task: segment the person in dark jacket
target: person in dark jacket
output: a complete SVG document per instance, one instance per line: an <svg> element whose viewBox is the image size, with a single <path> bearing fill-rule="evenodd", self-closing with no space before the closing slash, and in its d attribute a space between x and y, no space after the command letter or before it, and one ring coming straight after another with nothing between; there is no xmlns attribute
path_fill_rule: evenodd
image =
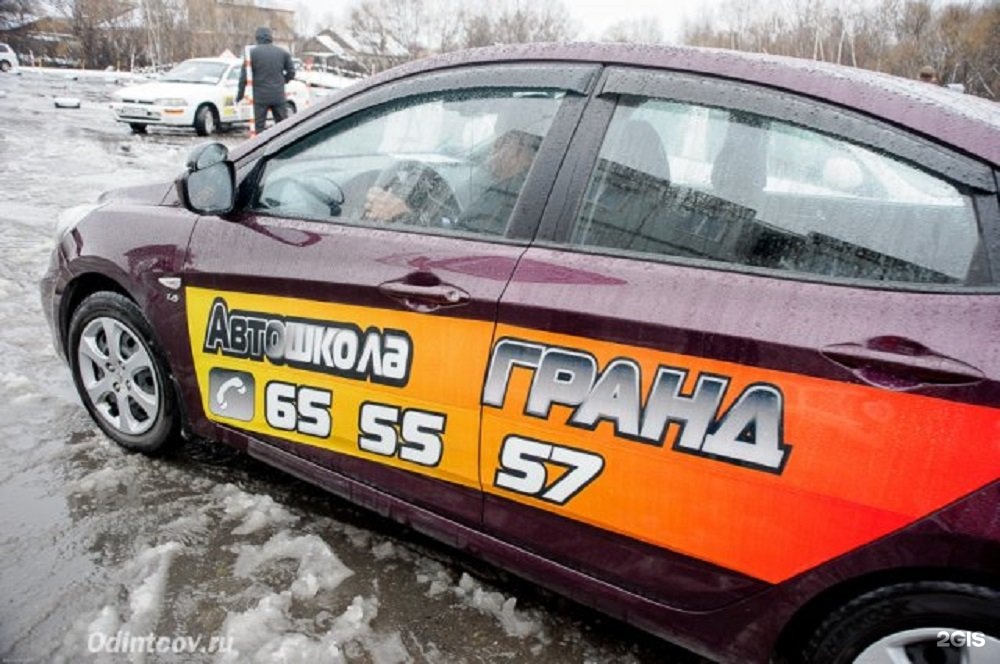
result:
<svg viewBox="0 0 1000 664"><path fill-rule="evenodd" d="M252 72L252 98L254 109L255 132L259 133L264 130L269 108L276 123L288 118L289 110L285 96L285 84L294 78L294 64L288 52L272 43L272 33L268 27L261 27L256 30L255 38L257 45L251 49L250 57ZM237 103L243 98L247 81L246 63L245 59L241 69L236 99Z"/></svg>

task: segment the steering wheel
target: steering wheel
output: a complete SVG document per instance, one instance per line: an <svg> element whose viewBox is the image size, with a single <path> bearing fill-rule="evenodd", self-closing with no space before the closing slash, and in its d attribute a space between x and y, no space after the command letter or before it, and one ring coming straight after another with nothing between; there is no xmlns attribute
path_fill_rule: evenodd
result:
<svg viewBox="0 0 1000 664"><path fill-rule="evenodd" d="M316 173L293 177L280 177L266 184L260 200L266 207L286 211L304 211L313 212L314 207L320 213L314 216L326 216L335 217L340 216L345 197L343 190L338 183L324 175Z"/></svg>
<svg viewBox="0 0 1000 664"><path fill-rule="evenodd" d="M453 191L445 179L435 170L422 162L415 160L402 160L392 165L380 173L373 186L386 191L402 201L410 211L400 219L404 223L423 226L445 226L455 222L458 218L461 208ZM366 215L366 220L385 221L372 219Z"/></svg>

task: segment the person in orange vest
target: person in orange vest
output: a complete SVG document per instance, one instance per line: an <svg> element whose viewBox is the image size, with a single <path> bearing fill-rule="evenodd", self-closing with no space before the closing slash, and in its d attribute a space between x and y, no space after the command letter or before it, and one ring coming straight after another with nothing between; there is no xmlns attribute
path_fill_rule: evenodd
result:
<svg viewBox="0 0 1000 664"><path fill-rule="evenodd" d="M289 116L289 110L285 95L285 84L295 77L294 65L291 56L286 50L274 45L271 30L266 27L261 27L256 30L255 39L257 45L251 49L250 58L252 89L251 96L254 109L254 122L256 134L262 132L266 125L267 113L270 109L276 124ZM245 58L241 69L236 99L237 104L241 101L247 88L247 63Z"/></svg>

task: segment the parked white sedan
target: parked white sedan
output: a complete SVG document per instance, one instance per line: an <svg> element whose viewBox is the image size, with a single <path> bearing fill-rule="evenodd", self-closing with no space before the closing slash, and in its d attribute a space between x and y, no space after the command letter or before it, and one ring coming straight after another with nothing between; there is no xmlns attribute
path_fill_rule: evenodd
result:
<svg viewBox="0 0 1000 664"><path fill-rule="evenodd" d="M222 128L250 122L252 112L251 105L245 102L235 104L241 61L235 58L197 58L184 61L155 81L123 88L113 93L111 107L117 121L129 124L134 133L145 133L149 125L161 125L177 127L193 127L200 136L209 135ZM292 113L311 105L310 89L303 83L294 80L286 85L286 95Z"/></svg>

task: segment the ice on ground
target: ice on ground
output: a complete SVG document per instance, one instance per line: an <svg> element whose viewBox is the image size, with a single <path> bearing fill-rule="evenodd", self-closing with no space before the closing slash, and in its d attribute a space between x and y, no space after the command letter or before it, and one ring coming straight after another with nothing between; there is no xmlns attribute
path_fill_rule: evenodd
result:
<svg viewBox="0 0 1000 664"><path fill-rule="evenodd" d="M243 545L239 548L234 570L237 576L251 577L261 568L279 560L298 560L297 577L290 587L291 594L297 598L312 598L321 590L332 590L353 573L336 555L322 539L313 534L294 537L287 531L281 531L262 546Z"/></svg>
<svg viewBox="0 0 1000 664"><path fill-rule="evenodd" d="M232 646L217 659L218 664L252 663L312 664L319 662L338 664L347 661L344 647L353 642L364 642L377 664L390 664L411 661L400 638L379 638L371 634L370 623L378 614L378 599L356 596L342 614L336 618L328 631L314 638L297 630L290 616L293 597L292 592L284 591L263 597L256 606L242 613L231 613L224 622L223 633L232 640ZM383 660L376 653L383 655Z"/></svg>
<svg viewBox="0 0 1000 664"><path fill-rule="evenodd" d="M372 553L377 560L382 561L394 557L396 554L396 550L394 544L390 541L386 540L376 545L372 548Z"/></svg>
<svg viewBox="0 0 1000 664"><path fill-rule="evenodd" d="M506 598L502 593L485 590L480 583L467 574L463 572L458 585L453 588L455 595L468 605L483 613L494 616L508 635L513 637L520 638L536 637L543 642L547 641L543 626L540 620L528 616L525 612L516 610L517 599L513 597Z"/></svg>
<svg viewBox="0 0 1000 664"><path fill-rule="evenodd" d="M163 610L170 568L176 556L185 547L175 542L168 542L162 545L145 549L125 565L124 571L126 591L128 595L127 620L122 620L123 607L114 602L106 604L91 618L87 615L82 616L63 636L61 650L52 656L52 661L59 663L68 663L80 661L79 655L94 643L103 643L120 634L140 636L156 632ZM145 662L145 653L130 651L128 661ZM122 662L123 657L106 654L103 658L98 656L97 661Z"/></svg>
<svg viewBox="0 0 1000 664"><path fill-rule="evenodd" d="M211 529L212 521L203 511L181 516L163 526L160 533L171 540L180 542L187 546L203 540Z"/></svg>
<svg viewBox="0 0 1000 664"><path fill-rule="evenodd" d="M76 494L91 494L104 495L116 492L119 487L127 484L129 471L123 468L107 467L93 472L71 483L69 487L70 492Z"/></svg>
<svg viewBox="0 0 1000 664"><path fill-rule="evenodd" d="M283 507L275 502L270 496L250 494L241 490L233 484L227 484L215 490L216 495L222 498L224 511L227 516L237 519L242 519L242 523L231 532L235 535L244 535L256 532L270 525L282 526L294 524L299 519Z"/></svg>
<svg viewBox="0 0 1000 664"><path fill-rule="evenodd" d="M170 565L177 553L184 548L180 543L170 542L143 551L133 563L132 568L144 578L140 585L130 592L129 605L131 612L127 627L133 633L141 634L154 631L157 625L161 613Z"/></svg>
<svg viewBox="0 0 1000 664"><path fill-rule="evenodd" d="M36 386L36 381L31 380L29 377L19 374L6 372L0 373L0 388L11 393L22 392L25 390Z"/></svg>
<svg viewBox="0 0 1000 664"><path fill-rule="evenodd" d="M450 591L454 584L452 575L448 571L441 563L431 559L423 557L418 557L416 561L417 568L416 579L419 584L430 584L426 594L430 599L439 596Z"/></svg>

